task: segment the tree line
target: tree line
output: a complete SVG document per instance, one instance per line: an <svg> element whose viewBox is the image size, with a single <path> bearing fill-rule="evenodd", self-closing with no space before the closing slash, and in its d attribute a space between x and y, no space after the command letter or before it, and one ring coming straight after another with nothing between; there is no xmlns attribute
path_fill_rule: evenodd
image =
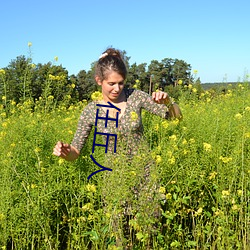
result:
<svg viewBox="0 0 250 250"><path fill-rule="evenodd" d="M59 102L65 99L65 97L69 97L73 103L84 100L90 100L91 94L95 91L100 90L94 79L94 70L95 62L92 63L90 70L80 70L77 75L69 75L67 69L61 65L57 65L53 62L33 64L31 57L26 57L22 55L11 61L8 66L0 70L0 94L5 102L12 100L19 103L29 98L35 101L41 98L45 98L52 97ZM164 90L170 86L174 87L181 83L184 86L196 82L200 82L199 79L195 79L191 71L191 65L182 60L169 58L165 58L160 61L154 60L148 65L145 63L138 64L134 63L130 65L129 61L130 57L127 56L125 50L123 53L128 70L128 76L126 83L126 87L135 87L149 93L157 89Z"/></svg>

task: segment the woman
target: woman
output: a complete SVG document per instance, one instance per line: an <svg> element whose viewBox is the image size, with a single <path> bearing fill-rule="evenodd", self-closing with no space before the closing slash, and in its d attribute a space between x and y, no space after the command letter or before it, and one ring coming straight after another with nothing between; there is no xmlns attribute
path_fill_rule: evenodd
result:
<svg viewBox="0 0 250 250"><path fill-rule="evenodd" d="M158 208L156 195L157 185L154 180L149 181L149 167L151 164L146 157L137 164L132 163L133 156L137 155L139 149L143 141L143 128L141 116L141 111L143 108L152 113L167 119L174 118L181 118L181 112L177 104L171 101L167 93L159 91L152 94L152 97L143 91L124 88L124 84L127 74L127 70L120 51L110 48L101 55L96 65L95 76L96 83L101 86L103 100L90 102L83 110L79 120L78 127L73 140L71 144L64 143L59 141L54 148L53 154L69 161L77 159L93 127L98 131L106 134L103 139L107 139L107 134L117 135L117 145L116 154L113 154L115 143L115 137L110 135L108 145L109 156L123 154L125 149L127 158L124 160L125 164L121 164L116 170L114 161L109 157L110 162L104 167L114 167L113 172L105 171L102 188L102 195L106 211L110 208L113 214L116 211L114 201L115 197L119 197L119 205L122 209L125 217L119 212L112 216L113 220L110 224L112 225L112 230L116 233L125 226L123 221L121 224L121 217L128 219L133 218L136 213L143 210L140 214L146 218L155 217L155 212ZM140 168L139 172L133 180L129 179L128 174L135 171L128 170L131 165L133 169ZM122 245L121 241L125 238L121 234L116 237L116 245ZM106 123L106 119L100 119L96 122L97 117L107 117L107 110L109 118L113 118ZM130 230L128 220L125 225L127 233ZM108 107L112 105L119 109L118 117L116 108ZM151 155L144 151L145 156ZM114 121L117 117L118 124ZM120 173L124 170L128 172Z"/></svg>

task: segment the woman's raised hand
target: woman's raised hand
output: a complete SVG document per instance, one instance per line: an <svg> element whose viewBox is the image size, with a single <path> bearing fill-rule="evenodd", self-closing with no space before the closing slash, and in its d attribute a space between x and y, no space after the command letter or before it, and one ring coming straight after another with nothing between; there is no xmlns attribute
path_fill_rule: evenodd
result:
<svg viewBox="0 0 250 250"><path fill-rule="evenodd" d="M168 94L168 93L160 91L156 91L158 92L154 92L153 91L152 96L153 101L159 104L167 104L171 103L171 100Z"/></svg>

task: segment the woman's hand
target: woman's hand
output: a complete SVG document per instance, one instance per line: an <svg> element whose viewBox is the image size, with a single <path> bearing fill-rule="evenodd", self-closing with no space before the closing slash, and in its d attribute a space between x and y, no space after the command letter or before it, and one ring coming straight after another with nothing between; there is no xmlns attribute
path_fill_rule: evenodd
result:
<svg viewBox="0 0 250 250"><path fill-rule="evenodd" d="M167 104L171 103L171 100L168 94L168 93L160 91L156 91L158 92L154 92L153 91L152 96L153 101L159 104L164 104L169 105Z"/></svg>
<svg viewBox="0 0 250 250"><path fill-rule="evenodd" d="M58 141L53 150L53 154L64 159L68 161L72 161L76 159L77 159L80 154L80 152L75 148L72 145Z"/></svg>

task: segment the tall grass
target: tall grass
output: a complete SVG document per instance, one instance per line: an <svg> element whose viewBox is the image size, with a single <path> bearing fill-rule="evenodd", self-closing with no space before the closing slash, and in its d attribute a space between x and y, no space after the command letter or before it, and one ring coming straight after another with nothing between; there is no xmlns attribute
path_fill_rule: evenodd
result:
<svg viewBox="0 0 250 250"><path fill-rule="evenodd" d="M0 248L5 249L123 249L122 245L135 249L248 249L250 242L250 208L249 204L250 190L250 90L248 84L239 84L237 88L231 89L221 95L213 96L208 90L200 95L194 92L182 94L179 101L184 117L182 121L165 121L144 111L143 116L145 133L151 152L143 151L132 159L128 159L121 151L117 157L108 159L108 164L112 164L113 172L95 174L88 182L87 177L98 168L89 158L93 140L92 133L79 159L74 162L67 162L52 155L54 144L59 140L71 142L80 114L86 103L80 103L70 106L61 104L59 108L55 108L52 97L46 101L46 110L39 100L35 104L27 99L21 106L9 101L8 111L10 115L6 115L5 108L1 105L0 146L1 155L0 182ZM149 181L137 196L130 190L143 181L143 168L152 161ZM95 157L105 164L107 160L102 150L96 150ZM160 216L155 216L156 203L160 204ZM132 209L124 215L125 207ZM162 199L157 200L160 194Z"/></svg>

